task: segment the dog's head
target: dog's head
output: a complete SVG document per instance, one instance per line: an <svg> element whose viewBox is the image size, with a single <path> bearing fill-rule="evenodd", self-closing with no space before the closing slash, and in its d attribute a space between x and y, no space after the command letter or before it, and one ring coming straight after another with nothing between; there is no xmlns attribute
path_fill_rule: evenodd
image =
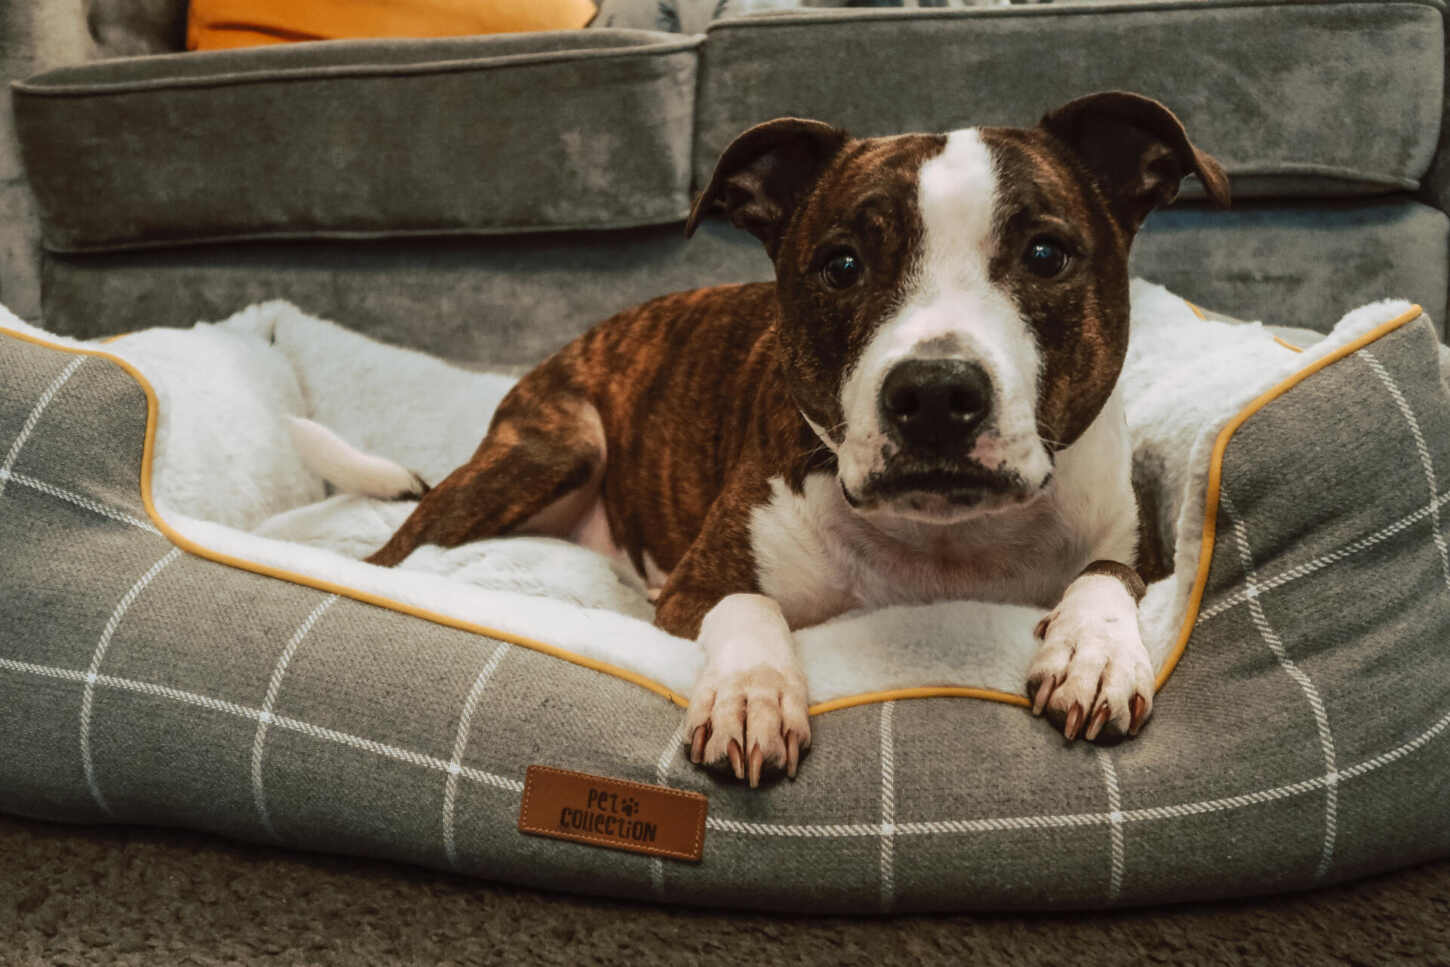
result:
<svg viewBox="0 0 1450 967"><path fill-rule="evenodd" d="M685 228L690 234L704 214L718 209L761 240L774 263L782 318L777 333L784 371L796 404L826 446L835 452L842 491L857 510L946 523L1031 500L1051 482L1055 452L1071 444L1091 424L1112 391L1125 355L1129 331L1128 256L1131 240L1150 211L1175 198L1183 176L1197 174L1214 203L1228 204L1227 180L1220 165L1191 144L1179 120L1162 104L1136 94L1110 92L1086 96L1051 112L1035 128L970 128L944 134L858 139L819 121L782 117L747 130L724 151Z"/></svg>

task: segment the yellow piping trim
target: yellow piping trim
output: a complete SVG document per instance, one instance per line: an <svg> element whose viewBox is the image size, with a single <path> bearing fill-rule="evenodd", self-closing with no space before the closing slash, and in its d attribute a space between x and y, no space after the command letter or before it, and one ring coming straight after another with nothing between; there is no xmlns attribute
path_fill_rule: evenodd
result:
<svg viewBox="0 0 1450 967"><path fill-rule="evenodd" d="M861 705L906 699L946 697L968 697L1030 707L1030 702L1023 696L992 689L956 686L926 686L863 693L818 703L809 707L808 712L813 715Z"/></svg>
<svg viewBox="0 0 1450 967"><path fill-rule="evenodd" d="M1302 353L1304 348L1296 345L1276 335L1272 337L1279 345L1296 353Z"/></svg>
<svg viewBox="0 0 1450 967"><path fill-rule="evenodd" d="M1182 300L1200 320L1207 320L1207 316L1204 310L1197 305L1187 300Z"/></svg>
<svg viewBox="0 0 1450 967"><path fill-rule="evenodd" d="M1403 314L1376 327L1354 341L1317 360L1257 397L1235 416L1218 434L1212 452L1205 498L1203 534L1196 576L1190 595L1189 606L1175 646L1155 679L1155 692L1163 687L1182 655L1197 619L1206 585L1215 539L1223 457L1232 436L1249 417L1313 374L1368 345L1419 317L1424 310L1416 304Z"/></svg>
<svg viewBox="0 0 1450 967"><path fill-rule="evenodd" d="M658 682L612 664L585 657L538 640L465 621L327 581L222 554L191 541L172 528L155 509L150 489L159 403L153 386L129 361L103 351L60 345L8 329L0 329L6 336L54 350L102 358L119 365L143 390L147 399L147 417L140 480L142 500L148 516L167 539L190 554L234 568L324 591L463 631L495 638L625 680L666 698L684 709L689 700ZM1373 329L1363 337L1306 367L1255 399L1222 429L1213 448L1205 504L1203 542L1189 608L1174 649L1157 676L1154 690L1161 689L1182 655L1198 615L1213 550L1223 454L1233 433L1254 413L1309 376L1420 316L1422 309L1415 305L1408 312ZM1026 697L985 688L938 686L879 691L843 697L809 706L811 715L868 704L897 700L944 697L967 697L1028 707ZM1191 303L1187 304L1203 318L1202 311Z"/></svg>

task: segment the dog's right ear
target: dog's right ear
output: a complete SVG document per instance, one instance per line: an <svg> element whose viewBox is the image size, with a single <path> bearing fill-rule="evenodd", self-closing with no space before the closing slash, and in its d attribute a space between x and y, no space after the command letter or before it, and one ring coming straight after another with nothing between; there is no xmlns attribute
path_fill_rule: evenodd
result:
<svg viewBox="0 0 1450 967"><path fill-rule="evenodd" d="M833 157L848 140L846 132L819 121L784 116L758 125L739 135L722 153L708 186L701 192L685 225L686 237L692 235L702 218L716 209L723 210L733 225L750 232L763 242L773 259L782 233L791 213Z"/></svg>

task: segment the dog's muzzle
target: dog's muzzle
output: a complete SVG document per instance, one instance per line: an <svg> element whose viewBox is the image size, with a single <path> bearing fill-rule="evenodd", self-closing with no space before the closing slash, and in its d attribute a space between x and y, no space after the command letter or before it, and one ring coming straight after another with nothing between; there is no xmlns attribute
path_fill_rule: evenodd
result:
<svg viewBox="0 0 1450 967"><path fill-rule="evenodd" d="M950 521L985 511L1023 504L1041 494L1043 484L1032 485L1011 467L986 467L973 456L974 447L993 431L994 389L990 376L981 364L958 358L911 358L897 363L887 371L877 398L879 423L887 438L876 467L858 482L840 484L846 503L864 513L880 511L926 520Z"/></svg>

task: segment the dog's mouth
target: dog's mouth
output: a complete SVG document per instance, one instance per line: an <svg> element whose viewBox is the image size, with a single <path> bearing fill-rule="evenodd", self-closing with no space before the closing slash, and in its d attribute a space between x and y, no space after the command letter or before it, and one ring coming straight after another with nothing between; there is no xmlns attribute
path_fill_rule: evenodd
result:
<svg viewBox="0 0 1450 967"><path fill-rule="evenodd" d="M1014 472L988 469L977 466L907 467L901 470L872 474L854 491L841 481L842 494L848 505L862 514L882 512L928 522L954 522L982 513L989 513L1023 505L1041 496L1051 481L1050 476L1035 487Z"/></svg>

